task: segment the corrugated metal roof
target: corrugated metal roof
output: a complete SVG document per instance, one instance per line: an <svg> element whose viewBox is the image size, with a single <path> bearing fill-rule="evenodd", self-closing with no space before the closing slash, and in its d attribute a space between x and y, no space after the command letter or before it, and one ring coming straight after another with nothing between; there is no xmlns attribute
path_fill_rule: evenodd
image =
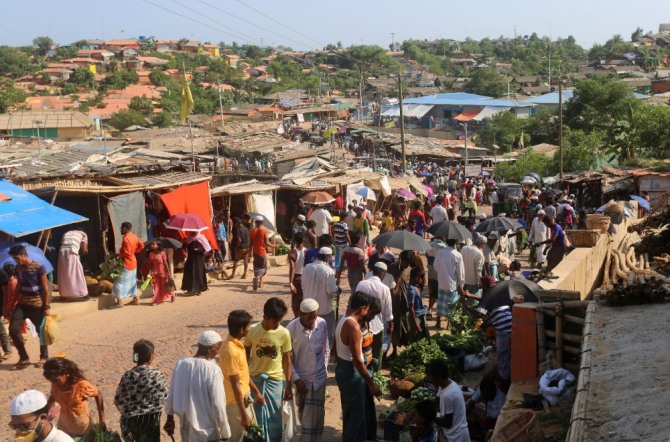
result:
<svg viewBox="0 0 670 442"><path fill-rule="evenodd" d="M418 104L403 104L403 113L404 117L415 117L420 118L433 109L434 105ZM395 106L382 113L382 116L396 117L400 116L400 106Z"/></svg>
<svg viewBox="0 0 670 442"><path fill-rule="evenodd" d="M162 186L177 186L210 180L211 176L193 172L169 172L165 173L152 175L144 175L129 177L116 177L114 178L108 177L107 180L113 183L121 185L130 185L151 187Z"/></svg>
<svg viewBox="0 0 670 442"><path fill-rule="evenodd" d="M260 182L257 180L251 180L243 182L230 184L214 188L210 190L210 196L223 196L244 194L251 193L273 191L279 189L278 185Z"/></svg>
<svg viewBox="0 0 670 442"><path fill-rule="evenodd" d="M29 112L13 112L0 115L0 130L36 129L38 122L41 128L88 128L94 126L94 121L83 113L76 111L33 111Z"/></svg>

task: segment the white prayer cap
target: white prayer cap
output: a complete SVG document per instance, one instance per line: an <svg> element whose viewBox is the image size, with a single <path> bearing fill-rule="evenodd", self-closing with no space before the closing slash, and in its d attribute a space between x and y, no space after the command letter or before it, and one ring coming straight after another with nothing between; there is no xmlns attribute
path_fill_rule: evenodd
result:
<svg viewBox="0 0 670 442"><path fill-rule="evenodd" d="M319 255L332 255L332 249L329 247L323 247L319 249Z"/></svg>
<svg viewBox="0 0 670 442"><path fill-rule="evenodd" d="M546 214L544 210L539 210L537 213L537 215L540 215L545 216Z"/></svg>
<svg viewBox="0 0 670 442"><path fill-rule="evenodd" d="M259 215L255 217L255 221L260 222L262 222L264 220L263 216Z"/></svg>
<svg viewBox="0 0 670 442"><path fill-rule="evenodd" d="M482 220L486 219L487 215L484 213L480 213L479 215L479 219Z"/></svg>
<svg viewBox="0 0 670 442"><path fill-rule="evenodd" d="M30 390L22 392L11 400L10 412L12 416L19 416L36 412L43 409L47 404L47 400L44 394L35 390Z"/></svg>
<svg viewBox="0 0 670 442"><path fill-rule="evenodd" d="M538 210L538 211L543 209L543 206L541 204L537 204L536 206L536 210Z"/></svg>
<svg viewBox="0 0 670 442"><path fill-rule="evenodd" d="M317 301L311 298L306 298L301 302L300 307L300 311L303 313L311 313L316 311L319 309L319 305Z"/></svg>
<svg viewBox="0 0 670 442"><path fill-rule="evenodd" d="M387 265L383 262L379 261L373 266L376 268L383 269L381 270L387 271L388 269Z"/></svg>
<svg viewBox="0 0 670 442"><path fill-rule="evenodd" d="M298 219L302 221L305 221L306 219L305 215L300 214L300 215L297 216Z"/></svg>
<svg viewBox="0 0 670 442"><path fill-rule="evenodd" d="M222 342L222 338L221 338L220 334L213 330L204 331L200 336L198 340L198 344L203 345L201 346L209 347L221 342Z"/></svg>

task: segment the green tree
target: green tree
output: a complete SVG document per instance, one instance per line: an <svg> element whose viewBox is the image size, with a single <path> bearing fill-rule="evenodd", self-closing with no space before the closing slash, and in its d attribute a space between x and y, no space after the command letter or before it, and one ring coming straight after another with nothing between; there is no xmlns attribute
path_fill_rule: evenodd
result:
<svg viewBox="0 0 670 442"><path fill-rule="evenodd" d="M40 69L39 67L32 62L28 55L18 49L6 46L0 46L0 75L4 76L9 74L15 77L20 77L20 76L32 73L31 71Z"/></svg>
<svg viewBox="0 0 670 442"><path fill-rule="evenodd" d="M44 56L51 48L54 44L54 41L50 37L46 36L40 36L33 39L33 45L35 48L38 55Z"/></svg>
<svg viewBox="0 0 670 442"><path fill-rule="evenodd" d="M485 118L482 122L481 126L477 133L477 137L476 142L478 146L492 148L494 144L498 145L501 149L498 153L503 154L511 151L515 142L519 137L526 121L518 118L511 112L501 112L491 117Z"/></svg>
<svg viewBox="0 0 670 442"><path fill-rule="evenodd" d="M129 104L129 109L130 109L139 113L146 117L151 116L154 112L154 108L153 103L151 99L143 95L144 96L133 96Z"/></svg>
<svg viewBox="0 0 670 442"><path fill-rule="evenodd" d="M118 90L123 89L130 85L135 84L139 81L138 75L134 70L126 69L122 68L111 73L106 76L102 83L102 88L105 90Z"/></svg>
<svg viewBox="0 0 670 442"><path fill-rule="evenodd" d="M164 110L159 113L155 114L151 119L153 124L157 126L163 128L172 126L173 120L172 115Z"/></svg>
<svg viewBox="0 0 670 442"><path fill-rule="evenodd" d="M0 114L8 112L10 108L25 101L28 95L22 90L15 87L10 83L4 83L0 85Z"/></svg>
<svg viewBox="0 0 670 442"><path fill-rule="evenodd" d="M506 93L507 85L501 74L495 68L483 68L477 70L466 84L465 87L466 91L477 94L495 97L499 97Z"/></svg>
<svg viewBox="0 0 670 442"><path fill-rule="evenodd" d="M592 130L607 130L621 116L627 114L629 106L635 108L640 104L639 100L635 99L631 90L615 76L599 76L594 78L583 80L577 83L572 99L568 101L565 108L564 119L567 125L574 129L581 129L588 133Z"/></svg>
<svg viewBox="0 0 670 442"><path fill-rule="evenodd" d="M149 78L151 82L153 85L158 87L167 85L169 78L165 73L159 70L152 70L150 74L149 73Z"/></svg>
<svg viewBox="0 0 670 442"><path fill-rule="evenodd" d="M504 163L499 164L495 169L495 175L501 177L510 182L519 182L521 178L531 172L535 172L541 176L554 176L557 172L553 159L541 154L529 150L521 155L514 164Z"/></svg>
<svg viewBox="0 0 670 442"><path fill-rule="evenodd" d="M636 41L636 40L644 35L644 30L640 27L638 26L635 31L631 34L631 41Z"/></svg>
<svg viewBox="0 0 670 442"><path fill-rule="evenodd" d="M88 90L94 89L97 85L95 81L95 75L88 69L84 67L79 67L73 71L73 73L70 78L71 82L76 85L84 88Z"/></svg>
<svg viewBox="0 0 670 442"><path fill-rule="evenodd" d="M563 135L563 171L567 173L581 171L594 170L597 166L600 155L603 151L606 141L602 132L594 131L587 134L580 130L574 131L566 129ZM557 150L554 155L554 169L560 170L560 152Z"/></svg>
<svg viewBox="0 0 670 442"><path fill-rule="evenodd" d="M118 112L112 114L110 120L110 125L115 128L119 130L123 130L131 126L136 125L145 125L146 121L144 115L132 109L122 110Z"/></svg>

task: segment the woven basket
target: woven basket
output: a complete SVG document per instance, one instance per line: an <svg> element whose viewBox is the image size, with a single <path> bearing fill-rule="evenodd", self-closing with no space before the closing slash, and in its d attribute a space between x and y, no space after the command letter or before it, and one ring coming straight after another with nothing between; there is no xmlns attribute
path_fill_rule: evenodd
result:
<svg viewBox="0 0 670 442"><path fill-rule="evenodd" d="M593 229L591 230L567 230L565 231L573 247L591 247L595 246L602 232L598 229Z"/></svg>
<svg viewBox="0 0 670 442"><path fill-rule="evenodd" d="M491 440L491 442L543 442L544 436L540 423L533 411L527 411L521 414L503 427Z"/></svg>
<svg viewBox="0 0 670 442"><path fill-rule="evenodd" d="M601 231L602 234L607 234L611 222L611 218L609 216L596 214L589 214L586 221L587 229L592 230L596 229Z"/></svg>

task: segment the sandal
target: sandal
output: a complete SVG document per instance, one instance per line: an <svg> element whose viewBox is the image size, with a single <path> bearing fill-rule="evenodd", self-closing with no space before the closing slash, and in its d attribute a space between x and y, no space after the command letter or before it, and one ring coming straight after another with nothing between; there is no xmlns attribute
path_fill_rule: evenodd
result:
<svg viewBox="0 0 670 442"><path fill-rule="evenodd" d="M0 359L0 360L4 361L9 359L12 355L12 353L5 353Z"/></svg>
<svg viewBox="0 0 670 442"><path fill-rule="evenodd" d="M11 371L16 371L24 369L30 365L30 361L28 360L22 360L24 361L20 361L13 366L12 367L10 370Z"/></svg>
<svg viewBox="0 0 670 442"><path fill-rule="evenodd" d="M139 298L137 297L133 297L133 300L128 304L131 305L139 305Z"/></svg>
<svg viewBox="0 0 670 442"><path fill-rule="evenodd" d="M38 368L42 368L47 361L47 359L41 358L37 364L35 364L35 367Z"/></svg>

